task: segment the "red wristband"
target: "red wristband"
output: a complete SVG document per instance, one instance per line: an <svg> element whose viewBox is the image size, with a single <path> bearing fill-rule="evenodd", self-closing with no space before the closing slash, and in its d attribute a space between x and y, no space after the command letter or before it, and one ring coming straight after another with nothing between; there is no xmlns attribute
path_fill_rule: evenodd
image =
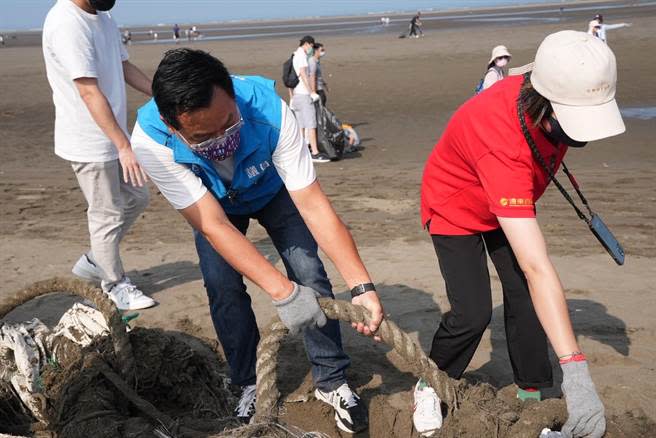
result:
<svg viewBox="0 0 656 438"><path fill-rule="evenodd" d="M561 365L572 362L578 362L587 361L586 356L582 353L577 353L567 357L559 359L559 362Z"/></svg>

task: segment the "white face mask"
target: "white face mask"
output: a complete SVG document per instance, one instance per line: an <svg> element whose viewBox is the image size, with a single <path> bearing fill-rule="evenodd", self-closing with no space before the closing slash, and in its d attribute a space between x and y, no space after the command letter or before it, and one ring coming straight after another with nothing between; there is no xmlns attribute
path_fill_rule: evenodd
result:
<svg viewBox="0 0 656 438"><path fill-rule="evenodd" d="M508 63L508 59L506 58L497 58L495 61L495 65L500 68L501 68L505 67Z"/></svg>
<svg viewBox="0 0 656 438"><path fill-rule="evenodd" d="M326 55L326 51L325 50L321 50L323 51L320 51L320 57L324 57Z"/></svg>

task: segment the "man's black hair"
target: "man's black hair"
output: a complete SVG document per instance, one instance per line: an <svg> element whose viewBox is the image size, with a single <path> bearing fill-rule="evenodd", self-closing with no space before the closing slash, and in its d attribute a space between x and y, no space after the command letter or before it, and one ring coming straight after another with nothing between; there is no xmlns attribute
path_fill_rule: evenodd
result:
<svg viewBox="0 0 656 438"><path fill-rule="evenodd" d="M317 42L315 42L313 46L313 49L316 51L320 49L325 46L321 43Z"/></svg>
<svg viewBox="0 0 656 438"><path fill-rule="evenodd" d="M176 129L180 128L178 120L178 116L183 113L209 107L214 93L214 87L218 87L224 90L233 100L235 96L232 80L228 71L222 62L205 51L181 48L167 51L159 65L153 78L152 89L154 99L161 115L166 122Z"/></svg>

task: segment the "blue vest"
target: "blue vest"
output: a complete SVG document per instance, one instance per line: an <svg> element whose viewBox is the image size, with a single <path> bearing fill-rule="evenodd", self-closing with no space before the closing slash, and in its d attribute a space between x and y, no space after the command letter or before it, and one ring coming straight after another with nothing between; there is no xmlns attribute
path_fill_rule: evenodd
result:
<svg viewBox="0 0 656 438"><path fill-rule="evenodd" d="M176 135L172 134L161 118L153 98L138 110L137 121L144 132L156 142L172 149L175 162L188 166L220 202L227 214L244 215L253 213L264 207L282 188L283 183L273 164L272 156L278 144L282 116L281 99L276 93L273 80L256 76L231 76L236 96L235 100L244 121L240 131L240 145L234 156L234 173L231 186L226 188L212 162L197 155Z"/></svg>

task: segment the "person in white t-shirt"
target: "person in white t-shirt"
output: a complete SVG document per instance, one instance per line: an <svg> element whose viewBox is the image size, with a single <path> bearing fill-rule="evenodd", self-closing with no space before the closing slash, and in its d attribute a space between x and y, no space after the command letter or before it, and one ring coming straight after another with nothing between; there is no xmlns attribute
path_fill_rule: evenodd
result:
<svg viewBox="0 0 656 438"><path fill-rule="evenodd" d="M321 163L330 161L327 155L319 152L317 142L317 123L315 102L319 101L320 97L316 92L315 86L311 81L308 68L308 58L313 55L315 41L313 37L308 35L303 37L300 41L300 45L293 55L293 68L299 79L299 83L294 89L291 104L299 125L303 132L303 136L311 151L313 161Z"/></svg>
<svg viewBox="0 0 656 438"><path fill-rule="evenodd" d="M48 13L43 28L43 50L48 80L52 89L56 115L54 132L55 154L70 162L88 205L87 215L90 238L90 251L82 255L73 268L73 274L86 279L101 281L102 288L122 311L152 307L156 302L143 294L126 276L119 253L119 242L148 204L148 188L144 185L146 178L132 150L127 131L127 110L125 82L147 95L151 95L151 81L134 65L128 61L128 54L121 40L120 30L108 12L114 5L115 0L59 0Z"/></svg>
<svg viewBox="0 0 656 438"><path fill-rule="evenodd" d="M603 42L607 43L607 36L606 31L625 27L629 27L633 24L627 23L605 24L603 16L600 14L596 14L593 20L589 24L588 33L600 38Z"/></svg>
<svg viewBox="0 0 656 438"><path fill-rule="evenodd" d="M140 163L164 196L193 228L197 252L210 307L210 314L230 367L232 383L243 388L235 415L247 423L254 414L256 387L255 363L259 332L243 276L247 277L271 297L283 324L292 332L303 334L318 398L334 407L338 427L352 434L367 428L367 411L359 397L349 387L344 373L350 361L342 348L338 321L326 321L316 297L334 298L331 285L318 252L319 247L331 259L351 290L353 303L365 306L372 317L369 325L355 324L357 330L366 335L374 334L383 318L383 310L371 279L359 255L351 235L336 213L319 185L309 151L303 142L297 122L289 108L276 93L273 80L256 76L231 76L223 64L206 52L183 48L167 51L154 76L152 100L140 108L132 137L132 143ZM266 230L285 266L286 275L277 270L245 236L251 220L257 220Z"/></svg>

